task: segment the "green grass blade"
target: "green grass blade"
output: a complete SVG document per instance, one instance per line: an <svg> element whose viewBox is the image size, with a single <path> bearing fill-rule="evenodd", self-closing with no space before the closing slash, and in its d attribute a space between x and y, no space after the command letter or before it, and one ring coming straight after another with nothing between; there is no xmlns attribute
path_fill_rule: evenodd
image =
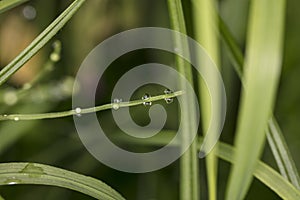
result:
<svg viewBox="0 0 300 200"><path fill-rule="evenodd" d="M281 67L283 29L285 10L285 1L281 0L276 2L266 0L266 1L253 0L250 15L250 20L245 68L244 72L245 76L245 90L243 91L237 128L237 134L235 142L237 149L235 157L236 163L233 167L230 175L229 184L226 198L232 200L244 198L248 190L252 180L252 174L255 168L257 158L260 156L265 140L265 128L271 115Z"/></svg>
<svg viewBox="0 0 300 200"><path fill-rule="evenodd" d="M290 183L276 171L261 161L256 160L257 164L253 172L254 176L272 190L283 199L292 200L298 200L300 197L300 191L295 186ZM129 138L121 135L117 135L119 136L113 138L121 142L129 143L137 145L147 145L164 146L170 142L174 137L175 133L174 131L162 130L159 137L154 137L147 140L141 140ZM236 160L233 158L236 153L236 148L232 147L232 146L222 142L218 142L218 150L215 154L220 158L233 164L236 164ZM199 151L203 141L203 137L199 137L198 146ZM179 145L179 141L176 142L178 143L174 143L175 145Z"/></svg>
<svg viewBox="0 0 300 200"><path fill-rule="evenodd" d="M203 46L210 58L206 58L207 59L212 59L217 66L219 66L219 48L217 31L218 25L218 21L216 11L216 1L206 0L193 0L193 19L194 23L195 39ZM215 155L215 151L217 151L217 146L215 146L213 150L206 156L206 165L208 186L209 200L215 200L217 197L217 175L218 161ZM200 94L199 94L201 105L201 113L203 132L206 133L209 127L210 122L212 113L211 104L211 98L206 86L205 82L199 76L198 82L200 90ZM214 145L213 143L218 135L218 127L220 126L220 122L214 121L215 130L212 134L207 136L209 145ZM202 66L211 67L207 64L211 62L205 60L204 57L197 62L200 62ZM217 83L216 86L213 90L218 92L219 90ZM219 113L220 109L214 109ZM214 77L209 77L212 79L217 79Z"/></svg>
<svg viewBox="0 0 300 200"><path fill-rule="evenodd" d="M28 1L30 0L2 0L4 1L0 1L0 14L19 5Z"/></svg>
<svg viewBox="0 0 300 200"><path fill-rule="evenodd" d="M124 198L118 193L109 186L102 182L96 179L69 171L46 165L33 163L0 163L0 185L30 184L47 185L56 186L66 188L77 191L98 199L109 200L124 200Z"/></svg>
<svg viewBox="0 0 300 200"><path fill-rule="evenodd" d="M273 137L274 143L276 147L271 149L273 150L271 151L276 151L277 153L280 157L280 159L276 159L278 165L282 165L284 167L287 174L288 180L290 180L293 185L300 190L300 180L299 175L294 162L293 161L292 157L288 149L288 147L284 139L280 129L277 123L273 117L269 122L270 136ZM273 152L273 153L277 154L274 152Z"/></svg>
<svg viewBox="0 0 300 200"><path fill-rule="evenodd" d="M81 6L85 1L86 0L75 0L67 9L48 26L39 36L35 38L31 44L25 49L12 61L0 71L0 85L1 85L11 76L17 71L32 57L53 37L54 37L57 32L66 24Z"/></svg>
<svg viewBox="0 0 300 200"><path fill-rule="evenodd" d="M197 147L197 142L198 141L194 140L191 145L189 149L181 156L180 161L180 199L185 200L199 200L199 181L198 179L199 173ZM195 132L194 128L197 127L196 122L195 123L196 118L195 109L191 106L194 105L193 98L186 95L182 97L185 104L181 105L181 109L186 111L181 113L183 121L181 121L183 127L184 137L181 139L184 147L191 136L190 133ZM184 16L182 6L181 0L168 0L168 4L171 26L174 30L186 34L186 28ZM191 67L190 65L185 64L183 60L176 56L176 65L179 73L183 74L190 83L193 84L193 79ZM174 42L177 47L182 47L181 40L177 38L174 38ZM182 82L180 84L183 88L186 88L186 83Z"/></svg>
<svg viewBox="0 0 300 200"><path fill-rule="evenodd" d="M0 196L0 200L5 200L1 195Z"/></svg>
<svg viewBox="0 0 300 200"><path fill-rule="evenodd" d="M240 49L237 44L236 40L234 38L226 25L220 16L219 17L219 28L222 38L227 46L229 51L226 52L230 52L230 57L233 64L235 70L237 74L243 83L243 68L244 60L243 55Z"/></svg>
<svg viewBox="0 0 300 200"><path fill-rule="evenodd" d="M260 161L256 161L255 170L254 168L253 175L271 189L278 195L283 199L290 200L296 200L300 199L300 190L299 190L278 173L273 169L264 163ZM234 159L234 156L237 152L237 150L231 147L227 144L221 143L219 143L219 149L220 149L217 154L220 158L232 163L232 164L236 165L237 163L236 159Z"/></svg>
<svg viewBox="0 0 300 200"><path fill-rule="evenodd" d="M295 163L292 157L283 135L274 116L269 120L268 126L269 128L267 134L267 139L280 171L282 175L290 180L293 185L300 189L299 186L300 180L298 172L295 166ZM242 73L242 65L244 61L243 55L239 48L236 44L235 40L223 21L219 17L220 24L220 28L221 34L231 54L230 58L233 63L234 68L243 84Z"/></svg>

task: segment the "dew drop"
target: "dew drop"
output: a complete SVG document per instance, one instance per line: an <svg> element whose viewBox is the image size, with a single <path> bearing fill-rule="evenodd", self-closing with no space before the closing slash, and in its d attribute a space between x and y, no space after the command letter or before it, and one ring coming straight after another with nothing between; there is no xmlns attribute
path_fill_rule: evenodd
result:
<svg viewBox="0 0 300 200"><path fill-rule="evenodd" d="M30 6L26 6L24 7L22 12L24 17L28 20L32 20L36 18L36 9L34 7Z"/></svg>
<svg viewBox="0 0 300 200"><path fill-rule="evenodd" d="M17 103L18 99L17 93L14 91L8 91L4 93L3 97L4 103L5 103L10 106L11 106Z"/></svg>
<svg viewBox="0 0 300 200"><path fill-rule="evenodd" d="M165 98L166 103L168 104L172 103L174 99L172 98ZM165 89L164 92L164 94L169 94L174 93L169 89Z"/></svg>
<svg viewBox="0 0 300 200"><path fill-rule="evenodd" d="M117 98L113 100L112 108L115 110L118 110L120 106L118 105L123 101L121 99L117 99Z"/></svg>
<svg viewBox="0 0 300 200"><path fill-rule="evenodd" d="M14 121L19 121L19 117L14 117Z"/></svg>
<svg viewBox="0 0 300 200"><path fill-rule="evenodd" d="M14 185L22 182L20 181L22 180L17 179L14 177L10 178L9 178L4 181L5 184L10 185Z"/></svg>
<svg viewBox="0 0 300 200"><path fill-rule="evenodd" d="M150 102L149 100L151 96L150 95L146 93L145 95L144 93L144 97L143 95L142 100L144 100L143 105L146 106L151 106L152 104L151 100Z"/></svg>
<svg viewBox="0 0 300 200"><path fill-rule="evenodd" d="M76 116L80 117L81 115L82 109L79 107L78 106L75 110Z"/></svg>
<svg viewBox="0 0 300 200"><path fill-rule="evenodd" d="M175 47L174 50L175 52L179 52L179 48L177 47Z"/></svg>

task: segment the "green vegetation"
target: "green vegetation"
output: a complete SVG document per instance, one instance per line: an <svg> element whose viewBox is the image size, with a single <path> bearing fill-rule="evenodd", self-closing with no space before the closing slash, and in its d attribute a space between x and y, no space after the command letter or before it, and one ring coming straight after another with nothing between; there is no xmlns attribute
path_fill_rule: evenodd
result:
<svg viewBox="0 0 300 200"><path fill-rule="evenodd" d="M300 127L298 121L300 113L299 106L298 78L300 61L298 55L300 29L296 25L298 12L294 10L300 3L295 0L288 1L254 0L239 2L235 0L214 1L208 0L192 0L188 1L174 0L144 2L136 0L100 1L75 0L66 2L57 0L44 2L23 0L0 0L0 7L0 111L0 199L116 199L178 199L182 200L215 199L237 200L244 199L283 199L300 200L299 158L295 156L299 153L300 137L297 133ZM211 97L203 80L192 66L179 56L159 50L146 49L128 53L114 61L99 82L99 87L95 96L96 107L72 108L72 95L75 76L82 61L95 46L107 38L122 31L141 26L152 26L167 27L192 37L201 44L222 75L227 92L228 108L225 125L220 140L211 152L203 159L199 159L199 152L212 115L220 113L222 104L212 113ZM72 117L96 113L100 124L114 144L135 152L150 152L168 144L175 136L178 126L182 124L184 136L174 143L177 149L189 142L197 125L195 103L199 103L201 112L198 134L188 149L179 160L160 170L143 174L131 174L114 170L97 161L84 147L77 134ZM111 92L120 77L135 66L150 62L160 62L172 66L188 80L198 96L199 102L193 102L192 97L180 90L164 94L164 87L156 84L140 86L128 102L111 102ZM112 113L129 106L131 117L140 126L149 124L149 107L145 102L163 105L169 115L164 128L155 136L145 139L139 139L128 136L115 124ZM213 134L208 136L208 143L213 144L222 120L214 122ZM179 38L172 38L176 47L183 48ZM206 59L197 59L203 66L212 67ZM140 98L147 93L152 95L147 100ZM184 104L179 106L177 99L182 97ZM180 88L186 88L185 82L179 82ZM217 94L220 89L216 83L214 90ZM173 99L168 103L165 99Z"/></svg>

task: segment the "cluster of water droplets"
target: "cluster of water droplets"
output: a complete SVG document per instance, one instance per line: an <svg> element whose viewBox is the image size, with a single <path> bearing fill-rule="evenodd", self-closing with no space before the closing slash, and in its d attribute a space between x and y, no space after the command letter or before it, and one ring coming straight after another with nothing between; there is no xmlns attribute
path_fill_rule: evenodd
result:
<svg viewBox="0 0 300 200"><path fill-rule="evenodd" d="M172 98L165 98L166 103L168 104L173 103L174 99ZM164 94L169 94L174 93L169 89L165 89L164 92Z"/></svg>
<svg viewBox="0 0 300 200"><path fill-rule="evenodd" d="M147 93L145 93L142 97L143 102L144 100L143 105L146 106L151 106L152 104L153 103L149 100L151 97L152 96Z"/></svg>
<svg viewBox="0 0 300 200"><path fill-rule="evenodd" d="M147 93L145 93L142 98L143 102L144 100L143 105L146 106L151 106L152 104L151 100L150 102L151 95L150 95ZM164 99L167 104L169 104L173 102L175 100L172 98L166 98ZM169 89L165 89L164 92L164 94L169 95L167 94L171 94L174 92Z"/></svg>

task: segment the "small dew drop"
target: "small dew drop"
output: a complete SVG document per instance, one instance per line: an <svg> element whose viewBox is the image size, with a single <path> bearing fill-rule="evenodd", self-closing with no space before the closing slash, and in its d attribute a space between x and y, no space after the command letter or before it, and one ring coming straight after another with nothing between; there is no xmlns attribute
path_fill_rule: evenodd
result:
<svg viewBox="0 0 300 200"><path fill-rule="evenodd" d="M152 104L151 100L150 102L149 100L151 96L150 95L146 93L145 95L144 93L144 97L143 95L142 100L144 100L143 105L146 106L151 106Z"/></svg>
<svg viewBox="0 0 300 200"><path fill-rule="evenodd" d="M82 109L79 107L78 106L75 110L76 116L80 117L81 115Z"/></svg>
<svg viewBox="0 0 300 200"><path fill-rule="evenodd" d="M118 110L120 106L119 104L123 101L121 99L117 99L117 98L113 100L112 108L115 110Z"/></svg>
<svg viewBox="0 0 300 200"><path fill-rule="evenodd" d="M175 52L179 52L179 48L177 47L175 47L174 50Z"/></svg>
<svg viewBox="0 0 300 200"><path fill-rule="evenodd" d="M174 100L173 98L165 98L165 100L167 104L171 104ZM169 89L165 89L164 92L165 94L169 94L174 93Z"/></svg>
<svg viewBox="0 0 300 200"><path fill-rule="evenodd" d="M14 121L19 121L19 117L14 117Z"/></svg>
<svg viewBox="0 0 300 200"><path fill-rule="evenodd" d="M17 179L14 177L7 179L4 181L5 184L10 185L14 185L22 182L20 181L22 180Z"/></svg>

